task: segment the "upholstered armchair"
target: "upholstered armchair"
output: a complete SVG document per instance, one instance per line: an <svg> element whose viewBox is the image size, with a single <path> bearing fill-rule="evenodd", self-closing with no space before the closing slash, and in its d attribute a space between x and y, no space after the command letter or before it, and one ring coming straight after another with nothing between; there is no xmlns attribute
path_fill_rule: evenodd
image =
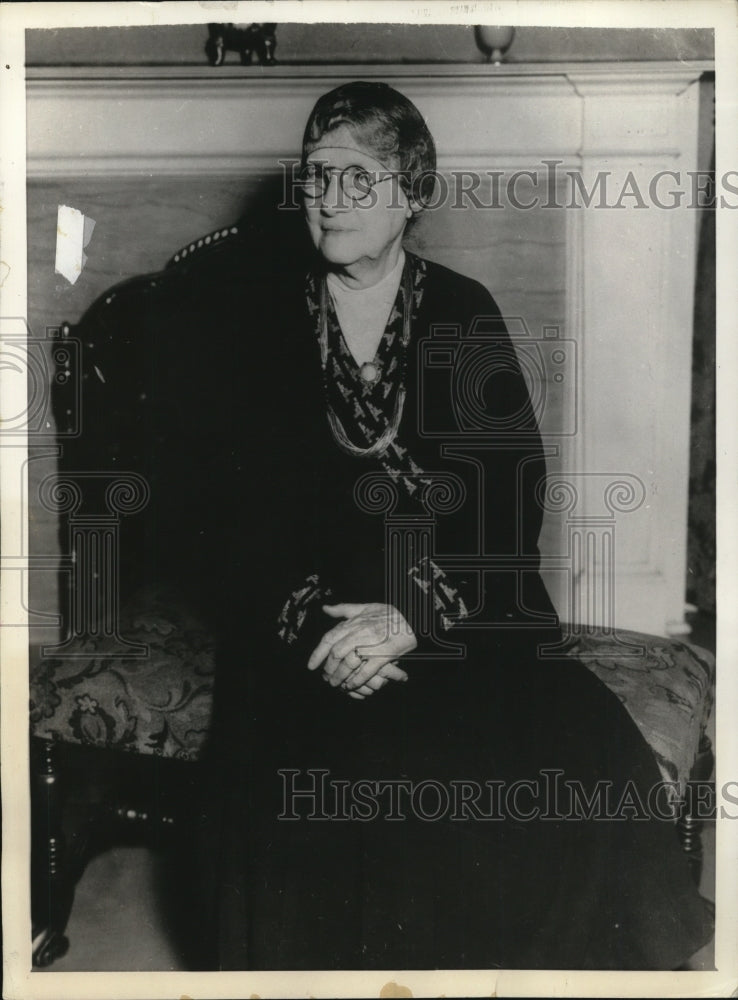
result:
<svg viewBox="0 0 738 1000"><path fill-rule="evenodd" d="M43 483L38 501L59 514L63 554L66 634L60 644L32 650L30 715L33 771L33 964L46 966L68 949L65 929L77 883L90 857L118 837L143 836L165 847L197 806L199 773L212 722L217 610L192 583L205 577L209 559L225 539L212 526L211 491L203 496L181 476L186 460L217 493L228 489L217 477L219 456L202 429L203 413L169 405L182 390L176 358L208 346L206 335L231 286L241 281L244 248L235 226L208 235L178 252L163 271L118 285L94 303L77 326L63 325L60 337L78 341L82 355L82 434L64 446L58 474ZM691 806L688 782L709 780L713 763L706 727L712 703L715 665L712 655L684 641L609 629L566 627L565 654L578 657L621 699L650 746L665 780L674 783L678 831L698 882L701 868L700 819ZM98 800L74 811L69 806L78 796L64 762L71 752L97 762L105 775ZM167 385L152 385L149 351L172 352ZM69 419L70 402L62 385L53 399L58 428ZM137 764L135 781L121 781L126 763ZM248 309L248 289L240 291L244 312ZM199 328L204 340L192 339Z"/></svg>

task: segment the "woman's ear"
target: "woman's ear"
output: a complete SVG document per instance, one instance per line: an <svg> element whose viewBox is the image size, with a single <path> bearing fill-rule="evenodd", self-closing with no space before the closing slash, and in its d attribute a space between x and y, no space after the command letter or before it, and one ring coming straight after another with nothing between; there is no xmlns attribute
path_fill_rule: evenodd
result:
<svg viewBox="0 0 738 1000"><path fill-rule="evenodd" d="M405 217L409 221L418 216L424 207L423 202L416 197L420 193L409 171L402 174L401 183L401 190L407 203L405 209Z"/></svg>

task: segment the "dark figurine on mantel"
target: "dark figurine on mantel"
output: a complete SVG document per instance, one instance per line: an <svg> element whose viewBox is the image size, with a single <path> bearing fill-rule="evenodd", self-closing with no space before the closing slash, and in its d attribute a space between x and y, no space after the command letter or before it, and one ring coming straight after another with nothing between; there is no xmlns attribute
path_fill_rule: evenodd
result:
<svg viewBox="0 0 738 1000"><path fill-rule="evenodd" d="M260 65L272 65L276 62L274 54L276 46L276 23L257 23L241 26L230 23L208 23L209 37L205 46L205 51L211 65L218 66L224 64L226 51L239 51L242 65L250 65L255 54Z"/></svg>

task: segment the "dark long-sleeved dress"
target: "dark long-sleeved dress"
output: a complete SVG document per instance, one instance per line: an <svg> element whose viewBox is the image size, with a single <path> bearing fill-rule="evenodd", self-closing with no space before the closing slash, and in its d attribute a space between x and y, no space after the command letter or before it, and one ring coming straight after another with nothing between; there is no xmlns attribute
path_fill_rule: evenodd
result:
<svg viewBox="0 0 738 1000"><path fill-rule="evenodd" d="M661 778L651 752L619 701L580 663L548 654L561 635L537 566L544 459L536 421L518 362L494 301L480 284L408 254L405 273L377 358L380 377L375 384L361 381L316 273L244 292L233 261L169 298L165 314L147 313L153 334L143 364L157 388L157 415L141 417L125 462L145 466L154 499L137 549L131 533L124 588L142 576L174 578L218 631L219 651L211 777L202 814L203 931L214 932L223 969L493 968L672 969L709 939L711 929L670 821L644 818L622 802L643 801ZM321 611L322 603L377 602L397 605L416 631L419 649L401 662L410 680L393 682L362 702L305 669L310 652L334 621ZM381 454L355 454L370 448L390 425L397 434ZM185 328L201 334L183 350L171 350ZM341 424L338 435L326 416L330 410ZM156 435L162 423L176 433Z"/></svg>
<svg viewBox="0 0 738 1000"><path fill-rule="evenodd" d="M380 378L367 387L352 360L317 275L285 292L270 338L276 368L264 375L276 389L258 433L267 452L253 468L266 510L244 526L243 571L254 587L234 612L231 642L243 693L227 698L247 748L229 782L219 883L219 940L224 968L675 968L708 939L711 930L669 821L635 819L626 806L615 820L586 814L596 788L608 788L604 812L617 813L624 794L646 795L661 779L650 751L619 701L579 663L543 654L560 639L556 617L537 571L537 538L541 521L542 447L528 392L496 305L481 285L408 254L405 276L377 356ZM419 635L418 652L402 661L410 677L358 702L305 669L309 654L333 622L320 610L323 602L383 602L399 607ZM398 433L386 452L361 454L395 421ZM339 420L338 432L328 424L329 408ZM575 782L586 798L572 797ZM405 390L398 421L398 391Z"/></svg>

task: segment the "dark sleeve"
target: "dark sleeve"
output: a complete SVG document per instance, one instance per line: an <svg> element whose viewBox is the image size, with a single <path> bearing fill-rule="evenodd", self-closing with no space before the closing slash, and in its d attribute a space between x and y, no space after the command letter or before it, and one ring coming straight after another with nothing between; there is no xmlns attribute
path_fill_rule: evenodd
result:
<svg viewBox="0 0 738 1000"><path fill-rule="evenodd" d="M455 431L451 447L477 461L477 470L469 463L464 478L469 497L457 513L437 516L437 537L440 553L469 553L481 538L484 555L506 559L505 568L486 571L482 577L462 569L447 569L430 555L412 567L409 574L423 596L417 607L409 602L406 616L417 633L432 612L435 635L453 642L453 629L481 606L474 617L507 628L540 613L554 614L539 574L538 540L543 514L541 499L546 466L536 415L513 339L494 299L481 284L461 278L445 287L445 303L438 308L444 324L459 330L458 345L454 347L454 372L436 382L432 396L437 425ZM439 460L439 467L452 469L457 476L465 464ZM419 642L419 652L429 651L433 644L424 639Z"/></svg>

